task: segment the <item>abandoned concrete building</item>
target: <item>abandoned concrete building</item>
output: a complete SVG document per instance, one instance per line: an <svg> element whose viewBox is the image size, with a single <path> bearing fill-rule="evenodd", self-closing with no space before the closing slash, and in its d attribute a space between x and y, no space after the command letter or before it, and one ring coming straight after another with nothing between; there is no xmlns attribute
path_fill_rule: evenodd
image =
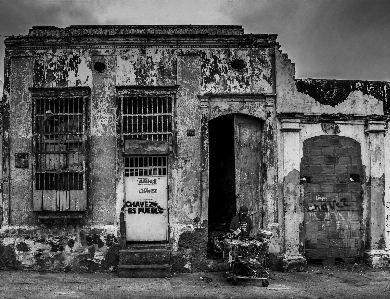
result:
<svg viewBox="0 0 390 299"><path fill-rule="evenodd" d="M169 271L192 271L213 269L213 261L207 258L207 236L224 229L241 205L248 205L255 228L272 231L269 261L270 268L288 271L304 270L309 260L363 259L373 267L389 266L390 230L390 156L384 151L390 144L387 126L390 104L390 82L295 79L295 66L280 48L275 34L246 34L241 26L107 26L33 27L27 35L6 38L4 91L2 101L2 178L0 267L49 271L118 271L124 276L136 276L153 270L156 276Z"/></svg>

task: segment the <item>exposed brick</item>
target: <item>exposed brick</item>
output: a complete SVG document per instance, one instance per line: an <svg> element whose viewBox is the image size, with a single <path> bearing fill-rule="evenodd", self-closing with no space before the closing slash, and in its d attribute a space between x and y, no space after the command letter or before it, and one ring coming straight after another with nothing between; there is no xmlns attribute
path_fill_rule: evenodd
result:
<svg viewBox="0 0 390 299"><path fill-rule="evenodd" d="M337 182L337 175L335 174L326 174L325 176L325 180L328 182Z"/></svg>
<svg viewBox="0 0 390 299"><path fill-rule="evenodd" d="M362 201L362 196L361 192L357 193L351 193L351 200L352 202L356 202L361 203Z"/></svg>
<svg viewBox="0 0 390 299"><path fill-rule="evenodd" d="M339 183L348 183L349 181L349 175L347 174L337 174L337 179Z"/></svg>
<svg viewBox="0 0 390 299"><path fill-rule="evenodd" d="M357 143L357 142L351 139L347 138L341 138L340 141L340 145L343 147L355 147Z"/></svg>
<svg viewBox="0 0 390 299"><path fill-rule="evenodd" d="M325 175L320 173L316 173L311 175L311 179L312 183L320 183L324 182L325 178Z"/></svg>
<svg viewBox="0 0 390 299"><path fill-rule="evenodd" d="M351 164L354 165L361 165L362 163L361 161L361 157L359 156L352 156L350 157L351 159Z"/></svg>
<svg viewBox="0 0 390 299"><path fill-rule="evenodd" d="M335 173L338 174L346 174L348 170L348 167L345 165L336 165L335 168Z"/></svg>
<svg viewBox="0 0 390 299"><path fill-rule="evenodd" d="M324 156L313 156L311 157L312 161L312 164L315 165L323 165L324 163Z"/></svg>
<svg viewBox="0 0 390 299"><path fill-rule="evenodd" d="M361 227L361 222L359 221L351 221L350 223L349 221L349 226L351 230L359 230Z"/></svg>
<svg viewBox="0 0 390 299"><path fill-rule="evenodd" d="M327 138L317 138L314 142L314 146L319 147L328 147L330 143L330 140Z"/></svg>
<svg viewBox="0 0 390 299"><path fill-rule="evenodd" d="M335 156L329 155L325 155L324 158L324 163L327 165L332 165L336 164L337 159L336 158Z"/></svg>
<svg viewBox="0 0 390 299"><path fill-rule="evenodd" d="M309 175L310 173L310 166L302 164L300 166L300 172L301 176Z"/></svg>
<svg viewBox="0 0 390 299"><path fill-rule="evenodd" d="M341 208L343 210L353 211L356 212L360 211L361 207L361 204L356 202L350 202L352 201L346 203L349 205Z"/></svg>
<svg viewBox="0 0 390 299"><path fill-rule="evenodd" d="M334 148L332 147L325 147L321 149L322 153L322 154L327 155L334 155Z"/></svg>
<svg viewBox="0 0 390 299"><path fill-rule="evenodd" d="M340 247L344 247L344 241L341 239L330 239L329 242L330 247L335 247L339 248Z"/></svg>
<svg viewBox="0 0 390 299"><path fill-rule="evenodd" d="M313 194L308 192L306 192L305 191L304 198L304 202L307 203L312 201L313 199ZM306 191L306 189L304 190Z"/></svg>
<svg viewBox="0 0 390 299"><path fill-rule="evenodd" d="M339 211L340 216L344 218L347 221L359 221L360 219L359 213L355 212L345 211Z"/></svg>
<svg viewBox="0 0 390 299"><path fill-rule="evenodd" d="M352 166L348 166L348 172L351 173L360 174L361 170L361 169L360 165L350 165Z"/></svg>
<svg viewBox="0 0 390 299"><path fill-rule="evenodd" d="M322 151L321 148L313 148L309 150L309 155L314 156L318 155L322 155Z"/></svg>
<svg viewBox="0 0 390 299"><path fill-rule="evenodd" d="M353 156L360 156L360 147L350 147L346 149L348 150L348 155Z"/></svg>
<svg viewBox="0 0 390 299"><path fill-rule="evenodd" d="M345 156L349 155L349 153L348 148L335 148L335 155L338 156Z"/></svg>
<svg viewBox="0 0 390 299"><path fill-rule="evenodd" d="M330 137L332 137L328 139L329 145L331 145L335 147L337 147L341 146L340 138L338 137L334 137L328 136Z"/></svg>
<svg viewBox="0 0 390 299"><path fill-rule="evenodd" d="M342 156L338 157L338 164L341 165L350 165L351 163L351 157L349 156Z"/></svg>
<svg viewBox="0 0 390 299"><path fill-rule="evenodd" d="M316 243L311 240L305 240L305 249L315 249L317 248Z"/></svg>
<svg viewBox="0 0 390 299"><path fill-rule="evenodd" d="M322 173L323 169L323 167L321 166L313 165L308 167L308 172L305 174L310 175L320 173Z"/></svg>
<svg viewBox="0 0 390 299"><path fill-rule="evenodd" d="M351 193L347 192L339 192L338 195L337 201L338 199L339 203L341 199L345 198L347 201L347 202L351 201Z"/></svg>
<svg viewBox="0 0 390 299"><path fill-rule="evenodd" d="M334 190L334 184L332 183L322 183L321 186L321 191L324 192L333 192Z"/></svg>
<svg viewBox="0 0 390 299"><path fill-rule="evenodd" d="M337 202L338 198L338 193L333 192L331 193L326 193L326 198L327 196L328 201L333 202L333 200L336 200Z"/></svg>
<svg viewBox="0 0 390 299"><path fill-rule="evenodd" d="M312 162L312 158L308 156L303 156L301 160L301 164L304 165L309 165L313 164Z"/></svg>
<svg viewBox="0 0 390 299"><path fill-rule="evenodd" d="M348 184L340 183L339 184L335 184L335 191L338 192L347 192L348 190Z"/></svg>
<svg viewBox="0 0 390 299"><path fill-rule="evenodd" d="M323 238L319 239L317 239L317 248L329 249L328 248L330 247L329 240L325 238L321 239Z"/></svg>
<svg viewBox="0 0 390 299"><path fill-rule="evenodd" d="M334 174L335 172L335 166L330 166L331 165L327 166L322 166L321 169L322 167L322 172L325 174Z"/></svg>
<svg viewBox="0 0 390 299"><path fill-rule="evenodd" d="M316 193L317 192L321 192L320 184L316 184L308 183L306 186L305 190L308 192Z"/></svg>
<svg viewBox="0 0 390 299"><path fill-rule="evenodd" d="M361 183L357 182L355 183L350 183L348 184L348 188L350 192L358 192L362 190Z"/></svg>
<svg viewBox="0 0 390 299"><path fill-rule="evenodd" d="M313 194L313 202L317 203L318 205L318 202L326 201L326 193L325 193L319 192L321 193L317 193Z"/></svg>

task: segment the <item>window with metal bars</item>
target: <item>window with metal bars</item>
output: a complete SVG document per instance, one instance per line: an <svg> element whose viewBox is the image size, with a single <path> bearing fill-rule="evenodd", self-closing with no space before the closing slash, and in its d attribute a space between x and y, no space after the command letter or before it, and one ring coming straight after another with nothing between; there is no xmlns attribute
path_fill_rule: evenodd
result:
<svg viewBox="0 0 390 299"><path fill-rule="evenodd" d="M162 141L169 141L173 130L173 121L175 98L178 86L155 86L151 87L125 86L117 86L118 103L120 123L120 134L124 140L139 140Z"/></svg>
<svg viewBox="0 0 390 299"><path fill-rule="evenodd" d="M136 176L167 176L167 156L125 156L125 176L129 177Z"/></svg>
<svg viewBox="0 0 390 299"><path fill-rule="evenodd" d="M65 203L57 196L55 200L57 201L55 210L58 210L60 205L67 210L72 210L70 206L72 201L81 200L73 197L85 197L76 190L85 190L85 131L86 111L87 91L83 89L53 89L48 90L36 89L31 89L33 101L33 133L35 165L34 166L34 200L42 196L42 206L43 208L45 199L50 201L50 191L63 191L67 192L63 199Z"/></svg>
<svg viewBox="0 0 390 299"><path fill-rule="evenodd" d="M35 184L36 190L82 190L84 169L83 136L84 133L83 126L84 102L82 97L74 98L36 98L35 101L35 163L36 177Z"/></svg>
<svg viewBox="0 0 390 299"><path fill-rule="evenodd" d="M122 97L122 132L124 139L153 140L168 140L169 137L172 131L172 108L173 100L172 96L158 95L160 96L145 95L141 96L130 96Z"/></svg>

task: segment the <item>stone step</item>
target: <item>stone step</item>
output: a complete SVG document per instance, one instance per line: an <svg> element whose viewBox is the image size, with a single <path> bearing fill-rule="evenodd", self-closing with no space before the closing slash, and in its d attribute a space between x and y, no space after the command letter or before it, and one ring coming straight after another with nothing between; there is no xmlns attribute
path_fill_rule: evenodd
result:
<svg viewBox="0 0 390 299"><path fill-rule="evenodd" d="M126 249L163 249L170 250L170 244L164 243L158 243L140 244L134 244L128 243L130 244L126 244Z"/></svg>
<svg viewBox="0 0 390 299"><path fill-rule="evenodd" d="M157 248L148 248L144 247L146 248L141 248L123 249L119 251L119 265L150 265L157 264L155 265L169 264L171 254L170 250Z"/></svg>
<svg viewBox="0 0 390 299"><path fill-rule="evenodd" d="M117 272L119 277L126 278L163 278L171 276L171 265L165 264L160 265L118 265Z"/></svg>

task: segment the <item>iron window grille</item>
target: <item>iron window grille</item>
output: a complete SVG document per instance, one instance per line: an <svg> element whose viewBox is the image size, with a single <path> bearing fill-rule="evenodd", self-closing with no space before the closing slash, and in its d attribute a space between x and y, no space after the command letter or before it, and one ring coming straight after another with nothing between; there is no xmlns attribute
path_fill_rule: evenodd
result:
<svg viewBox="0 0 390 299"><path fill-rule="evenodd" d="M124 140L138 140L165 141L169 140L173 130L173 119L175 99L175 93L176 87L150 87L142 89L135 87L124 87L117 87L119 101L118 105L120 110L120 134Z"/></svg>
<svg viewBox="0 0 390 299"><path fill-rule="evenodd" d="M125 177L131 177L138 176L136 177L149 176L167 176L167 156L125 156Z"/></svg>
<svg viewBox="0 0 390 299"><path fill-rule="evenodd" d="M45 207L45 201L56 201L55 206L55 210L72 210L72 201L81 199L73 197L85 197L77 191L86 190L85 165L86 117L86 107L90 92L88 88L62 88L36 89L32 88L33 108L33 138L34 172L33 178L34 182L34 199L39 199L42 195L41 210L50 210L54 203L46 203L47 207ZM53 199L50 191L56 191Z"/></svg>

